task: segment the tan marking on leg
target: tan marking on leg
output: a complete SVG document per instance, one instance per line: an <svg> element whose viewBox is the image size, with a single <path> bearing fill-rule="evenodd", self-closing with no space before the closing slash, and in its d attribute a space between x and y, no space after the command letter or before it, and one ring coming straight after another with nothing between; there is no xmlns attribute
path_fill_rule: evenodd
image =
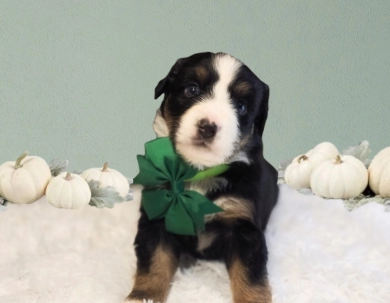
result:
<svg viewBox="0 0 390 303"><path fill-rule="evenodd" d="M247 276L246 269L240 260L236 259L233 262L229 270L230 281L233 298L233 303L268 303L272 302L272 298L271 289L268 282L268 280L265 276L263 283L254 285L249 282Z"/></svg>
<svg viewBox="0 0 390 303"><path fill-rule="evenodd" d="M127 299L130 300L140 300L144 299L146 300L150 299L157 303L164 303L168 294L171 281L178 267L178 261L171 251L163 248L165 247L158 246L153 257L152 258L149 272L145 273L137 269L134 286L132 291ZM144 294L146 298L139 298L138 294Z"/></svg>

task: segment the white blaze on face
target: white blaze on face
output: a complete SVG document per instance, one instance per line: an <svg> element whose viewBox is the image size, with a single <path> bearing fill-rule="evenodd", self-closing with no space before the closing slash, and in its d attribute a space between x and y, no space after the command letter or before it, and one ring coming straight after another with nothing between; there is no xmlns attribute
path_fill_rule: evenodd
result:
<svg viewBox="0 0 390 303"><path fill-rule="evenodd" d="M236 115L236 111L231 101L228 89L229 85L234 79L237 71L241 64L238 60L228 55L215 56L214 66L219 76L219 80L214 85L212 96L206 97L186 111L182 117L176 135L176 148L179 154L186 160L193 165L200 168L213 166L224 163L233 153L237 142L239 138L238 120ZM203 119L207 119L211 123L215 123L218 128L215 138L209 143L203 146L198 146L192 141L197 137L198 131L198 122Z"/></svg>

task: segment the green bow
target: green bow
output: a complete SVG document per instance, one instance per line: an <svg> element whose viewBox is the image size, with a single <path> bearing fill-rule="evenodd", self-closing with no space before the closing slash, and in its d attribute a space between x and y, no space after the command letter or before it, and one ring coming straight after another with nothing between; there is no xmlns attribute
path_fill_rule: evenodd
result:
<svg viewBox="0 0 390 303"><path fill-rule="evenodd" d="M184 189L184 181L190 181L199 180L222 173L228 169L228 165L221 165L205 171L199 171L185 163L185 161L177 155L171 142L168 136L150 141L145 144L145 156L137 155L140 173L134 178L134 184L142 184L145 188L142 192L142 204L149 220L165 218L166 231L182 235L196 235L198 230L205 230L204 215L211 214L219 212L223 210L198 192ZM166 183L170 183L170 189L162 188Z"/></svg>

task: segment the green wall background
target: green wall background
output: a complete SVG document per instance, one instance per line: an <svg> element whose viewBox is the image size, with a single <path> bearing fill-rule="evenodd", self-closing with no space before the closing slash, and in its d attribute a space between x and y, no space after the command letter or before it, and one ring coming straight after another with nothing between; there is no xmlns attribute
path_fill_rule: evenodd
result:
<svg viewBox="0 0 390 303"><path fill-rule="evenodd" d="M100 166L106 161L130 177L137 173L136 154L143 153L143 143L154 138L151 126L155 111L161 100L153 100L155 84L164 77L177 58L204 51L224 51L242 60L271 88L270 111L264 137L266 156L275 167L280 161L306 151L321 141L331 141L341 149L367 139L372 144L373 154L390 144L389 126L390 102L390 1L321 1L317 0L271 1L100 1L94 0L72 1L26 1L0 0L0 163L14 159L25 149L50 161L52 158L69 159L71 170Z"/></svg>

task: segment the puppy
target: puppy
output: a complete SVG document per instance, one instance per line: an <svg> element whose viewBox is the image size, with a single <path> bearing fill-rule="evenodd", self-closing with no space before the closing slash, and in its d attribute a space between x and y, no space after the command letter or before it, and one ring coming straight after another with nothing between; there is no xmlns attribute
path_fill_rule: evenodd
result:
<svg viewBox="0 0 390 303"><path fill-rule="evenodd" d="M234 303L263 303L272 301L271 291L267 280L267 249L263 231L278 197L277 172L263 157L262 135L267 117L269 89L250 69L237 59L224 53L200 53L189 57L177 60L166 77L159 82L155 90L155 100L164 93L164 98L154 121L154 130L158 136L169 136L178 154L191 165L200 169L211 167L227 162L231 167L221 175L201 181L186 184L186 188L198 191L225 211L219 213L205 216L205 232L199 232L197 236L183 236L170 233L165 230L164 220L149 220L141 205L141 212L135 244L136 254L138 259L134 288L124 302L142 302L147 299L162 303L166 300L169 291L171 280L179 265L180 258L187 254L199 259L218 260L225 263L229 274L232 294Z"/></svg>

